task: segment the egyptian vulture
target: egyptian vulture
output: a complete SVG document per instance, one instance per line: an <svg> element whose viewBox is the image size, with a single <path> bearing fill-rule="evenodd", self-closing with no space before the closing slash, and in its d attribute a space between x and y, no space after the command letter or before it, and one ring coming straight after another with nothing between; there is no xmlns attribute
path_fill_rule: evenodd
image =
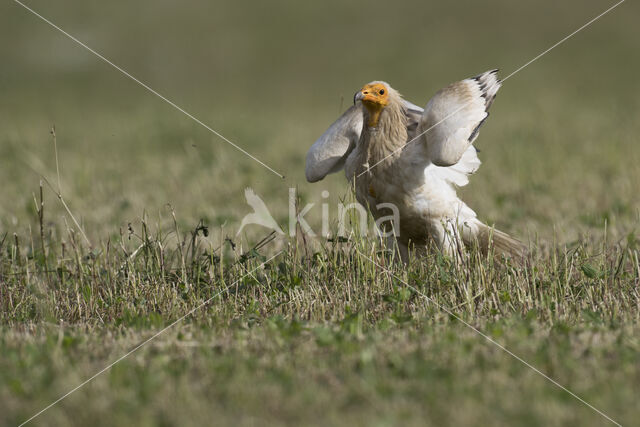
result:
<svg viewBox="0 0 640 427"><path fill-rule="evenodd" d="M468 184L468 176L476 172L480 164L473 142L477 139L479 129L489 115L488 111L501 84L497 77L497 69L452 84L438 91L423 109L407 101L386 82L375 81L365 85L354 97L354 105L341 115L310 148L306 158L306 177L309 182L317 182L330 173L345 169L347 178L354 187L358 202L367 207L376 219L389 215L389 210L380 206L396 205L399 215L399 224L385 224L386 228L393 227L400 254L406 262L409 247L424 248L433 243L447 255L456 256L462 248L477 244L485 252L492 245L496 253L521 256L524 252L524 245L506 234L491 228L477 219L476 214L456 195L456 187Z"/></svg>

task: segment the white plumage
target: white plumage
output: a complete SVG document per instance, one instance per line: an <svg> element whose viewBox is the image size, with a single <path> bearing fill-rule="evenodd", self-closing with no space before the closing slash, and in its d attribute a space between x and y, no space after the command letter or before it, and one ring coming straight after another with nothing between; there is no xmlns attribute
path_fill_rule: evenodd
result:
<svg viewBox="0 0 640 427"><path fill-rule="evenodd" d="M491 229L476 218L476 214L456 195L456 187L463 186L469 182L468 177L479 168L480 163L473 143L500 86L496 69L455 83L440 90L427 104L424 110L402 99L400 94L384 82L373 82L364 86L354 97L354 103L313 145L307 154L306 175L310 182L318 181L328 174L344 168L348 180L354 183L358 201L369 208L375 218L380 218L390 213L378 208L382 203L393 203L400 214L399 224L386 224L393 227L401 254L406 259L409 246L423 247L433 242L448 255L456 254L464 242L468 246L477 243L483 250L488 250L492 240L496 251L505 254L521 254L525 251L522 244L504 233Z"/></svg>

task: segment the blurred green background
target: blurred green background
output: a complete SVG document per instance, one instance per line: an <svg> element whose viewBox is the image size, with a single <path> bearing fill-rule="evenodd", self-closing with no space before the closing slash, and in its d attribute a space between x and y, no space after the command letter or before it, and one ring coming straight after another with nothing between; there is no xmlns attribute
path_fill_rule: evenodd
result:
<svg viewBox="0 0 640 427"><path fill-rule="evenodd" d="M309 146L351 101L354 91L370 80L385 79L412 101L423 106L434 92L449 83L498 66L504 77L614 3L608 1L536 2L485 1L436 2L408 1L247 2L159 1L129 2L30 1L26 4L285 175L286 185L270 173L12 1L0 5L0 159L0 223L4 229L22 234L34 220L32 192L37 192L40 173L55 181L55 166L49 128L55 124L57 131L63 193L91 236L101 239L144 213L161 219L170 203L181 221L192 224L202 217L211 225L235 226L247 210L242 190L249 185L268 201L280 220L286 220L287 186L297 186L304 200L320 201L320 192L328 188L334 201L347 192L342 172L314 186L304 181L304 156ZM633 228L639 216L640 148L637 143L640 82L638 5L629 1L505 82L478 141L483 166L462 194L481 217L525 239L531 236L568 240L593 227L602 229L606 218L610 227ZM49 219L57 221L62 212L51 191L47 192ZM308 215L311 221L319 222L319 209Z"/></svg>

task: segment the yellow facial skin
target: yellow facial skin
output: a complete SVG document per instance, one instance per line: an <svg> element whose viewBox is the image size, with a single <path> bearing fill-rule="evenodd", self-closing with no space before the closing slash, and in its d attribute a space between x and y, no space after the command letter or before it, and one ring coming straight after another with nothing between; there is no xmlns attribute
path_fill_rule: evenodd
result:
<svg viewBox="0 0 640 427"><path fill-rule="evenodd" d="M369 116L368 127L376 127L378 123L382 110L389 104L388 91L384 84L378 83L373 84L368 84L363 87L357 95L357 99L360 99L369 112Z"/></svg>

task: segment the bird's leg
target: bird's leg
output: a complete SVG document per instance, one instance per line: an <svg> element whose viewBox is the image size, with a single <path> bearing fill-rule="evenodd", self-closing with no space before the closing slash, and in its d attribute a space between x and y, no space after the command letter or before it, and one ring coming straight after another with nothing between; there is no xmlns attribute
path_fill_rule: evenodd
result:
<svg viewBox="0 0 640 427"><path fill-rule="evenodd" d="M399 255L400 259L404 264L408 264L409 262L409 252L408 245L397 240L396 241L397 247L397 251Z"/></svg>
<svg viewBox="0 0 640 427"><path fill-rule="evenodd" d="M409 260L409 254L408 245L398 240L396 236L392 234L393 235L381 236L384 240L385 245L386 249L392 252L392 255L394 255L396 260L400 259L404 264L408 264Z"/></svg>

